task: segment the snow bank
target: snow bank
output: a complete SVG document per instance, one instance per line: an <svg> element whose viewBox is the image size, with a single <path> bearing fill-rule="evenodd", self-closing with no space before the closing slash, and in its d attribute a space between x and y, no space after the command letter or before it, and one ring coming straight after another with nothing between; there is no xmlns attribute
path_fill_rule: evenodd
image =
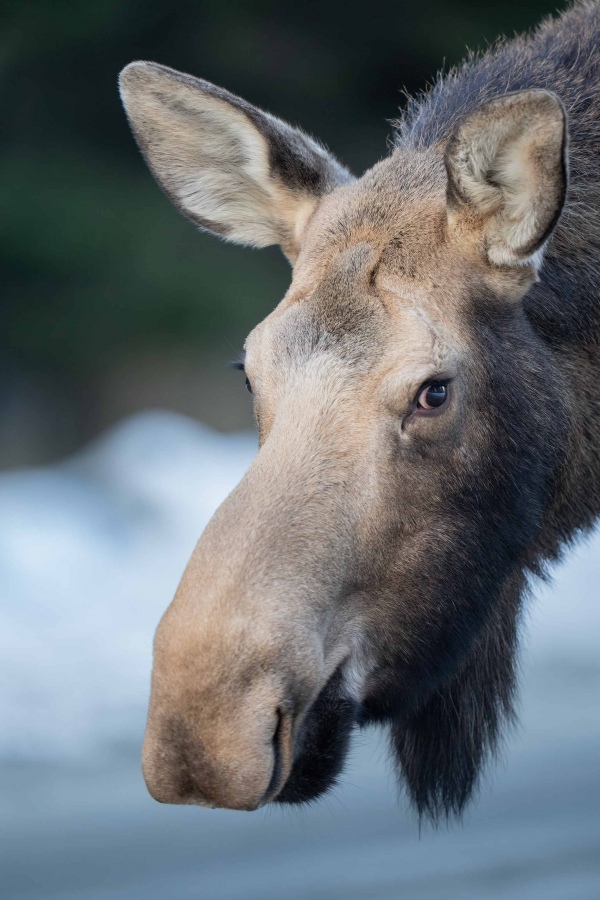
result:
<svg viewBox="0 0 600 900"><path fill-rule="evenodd" d="M180 416L159 412L140 415L124 422L79 455L53 468L4 474L0 478L0 730L0 755L50 756L87 753L102 741L138 736L148 692L153 630L172 596L194 544L213 511L241 477L255 453L256 437L250 434L222 437Z"/></svg>

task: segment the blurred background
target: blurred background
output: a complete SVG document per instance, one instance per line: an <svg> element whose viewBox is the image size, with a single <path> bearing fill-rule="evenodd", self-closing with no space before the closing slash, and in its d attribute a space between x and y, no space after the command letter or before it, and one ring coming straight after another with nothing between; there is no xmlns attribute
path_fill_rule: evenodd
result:
<svg viewBox="0 0 600 900"><path fill-rule="evenodd" d="M587 898L600 898L600 597L600 537L577 549L532 607L524 657L522 729L511 736L499 767L463 826L421 834L387 770L385 744L377 734L360 736L348 778L333 797L306 811L245 814L159 807L146 796L139 769L153 630L172 594L192 546L214 508L239 479L255 451L250 401L240 375L224 365L240 352L248 330L274 307L288 286L289 266L278 250L250 251L219 243L180 217L151 179L129 133L117 94L116 75L133 58L151 59L211 80L319 137L357 174L381 158L404 95L424 89L436 72L503 34L524 30L561 5L507 0L485 5L468 0L378 0L354 4L331 0L280 3L273 0L97 0L22 0L4 5L0 14L0 233L0 667L1 892L3 897L78 900L157 898L441 898Z"/></svg>

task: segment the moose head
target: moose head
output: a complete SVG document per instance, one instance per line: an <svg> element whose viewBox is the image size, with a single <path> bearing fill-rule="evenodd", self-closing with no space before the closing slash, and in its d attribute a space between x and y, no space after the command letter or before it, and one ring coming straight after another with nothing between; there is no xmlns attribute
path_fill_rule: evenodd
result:
<svg viewBox="0 0 600 900"><path fill-rule="evenodd" d="M560 215L566 191L566 121L561 101L544 89L498 96L464 112L443 141L426 147L407 139L357 180L312 138L220 88L154 63L136 61L121 74L121 92L133 133L157 182L186 216L216 235L258 248L278 243L294 267L290 289L277 307L247 338L244 365L259 433L259 453L242 481L217 511L196 546L173 601L158 626L143 768L149 791L159 801L252 810L268 802L301 803L323 794L340 774L354 729L374 722L388 727L402 780L421 814L460 814L512 708L519 613L528 571L538 565L568 416L567 393L550 351L525 315L523 299L538 277L545 246Z"/></svg>

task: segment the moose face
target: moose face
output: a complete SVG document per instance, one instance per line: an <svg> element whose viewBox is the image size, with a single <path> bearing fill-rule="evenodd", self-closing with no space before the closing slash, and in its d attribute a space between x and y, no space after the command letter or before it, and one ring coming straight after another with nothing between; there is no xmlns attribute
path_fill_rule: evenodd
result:
<svg viewBox="0 0 600 900"><path fill-rule="evenodd" d="M467 114L443 148L400 148L357 181L305 135L214 86L153 64L136 62L122 72L122 95L139 145L163 189L197 223L230 239L261 246L278 241L295 267L290 291L247 340L244 368L254 401L260 450L244 479L217 511L200 540L156 635L152 691L143 762L148 789L160 801L252 809L267 802L304 802L328 790L341 770L354 727L372 722L387 724L406 784L421 813L460 812L503 718L510 715L519 596L550 501L569 398L545 346L530 325L521 300L536 278L545 243L559 215L565 192L565 119L559 100L542 90L504 96Z"/></svg>

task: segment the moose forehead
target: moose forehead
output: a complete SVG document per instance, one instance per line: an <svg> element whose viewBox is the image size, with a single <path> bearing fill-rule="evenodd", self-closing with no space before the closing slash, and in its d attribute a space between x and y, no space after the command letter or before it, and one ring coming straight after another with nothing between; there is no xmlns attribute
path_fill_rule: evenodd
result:
<svg viewBox="0 0 600 900"><path fill-rule="evenodd" d="M305 279L325 271L335 262L340 252L361 242L369 243L380 255L385 253L387 261L399 271L414 275L427 273L432 253L444 245L447 219L446 191L447 179L440 155L429 150L410 154L398 149L388 158L377 164L359 179L339 187L322 199L303 236L301 251L295 269L295 278Z"/></svg>
<svg viewBox="0 0 600 900"><path fill-rule="evenodd" d="M435 287L397 275L380 266L377 251L371 244L361 243L342 252L326 274L311 291L297 290L295 284L277 309L252 332L246 343L246 363L250 376L270 368L280 379L286 370L294 369L310 361L320 363L324 356L344 363L343 369L335 368L346 377L353 371L357 376L398 371L409 381L422 379L453 366L459 351L459 343L453 329L443 317L443 298L435 297ZM323 369L318 365L318 374L323 376Z"/></svg>
<svg viewBox="0 0 600 900"><path fill-rule="evenodd" d="M248 365L267 356L279 367L327 350L354 362L360 370L381 360L385 345L408 365L434 365L457 348L456 322L465 280L460 277L466 261L454 259L445 239L446 212L443 187L439 180L402 177L402 157L395 154L358 181L341 187L323 199L307 228L290 289L275 311L251 334L247 342Z"/></svg>

